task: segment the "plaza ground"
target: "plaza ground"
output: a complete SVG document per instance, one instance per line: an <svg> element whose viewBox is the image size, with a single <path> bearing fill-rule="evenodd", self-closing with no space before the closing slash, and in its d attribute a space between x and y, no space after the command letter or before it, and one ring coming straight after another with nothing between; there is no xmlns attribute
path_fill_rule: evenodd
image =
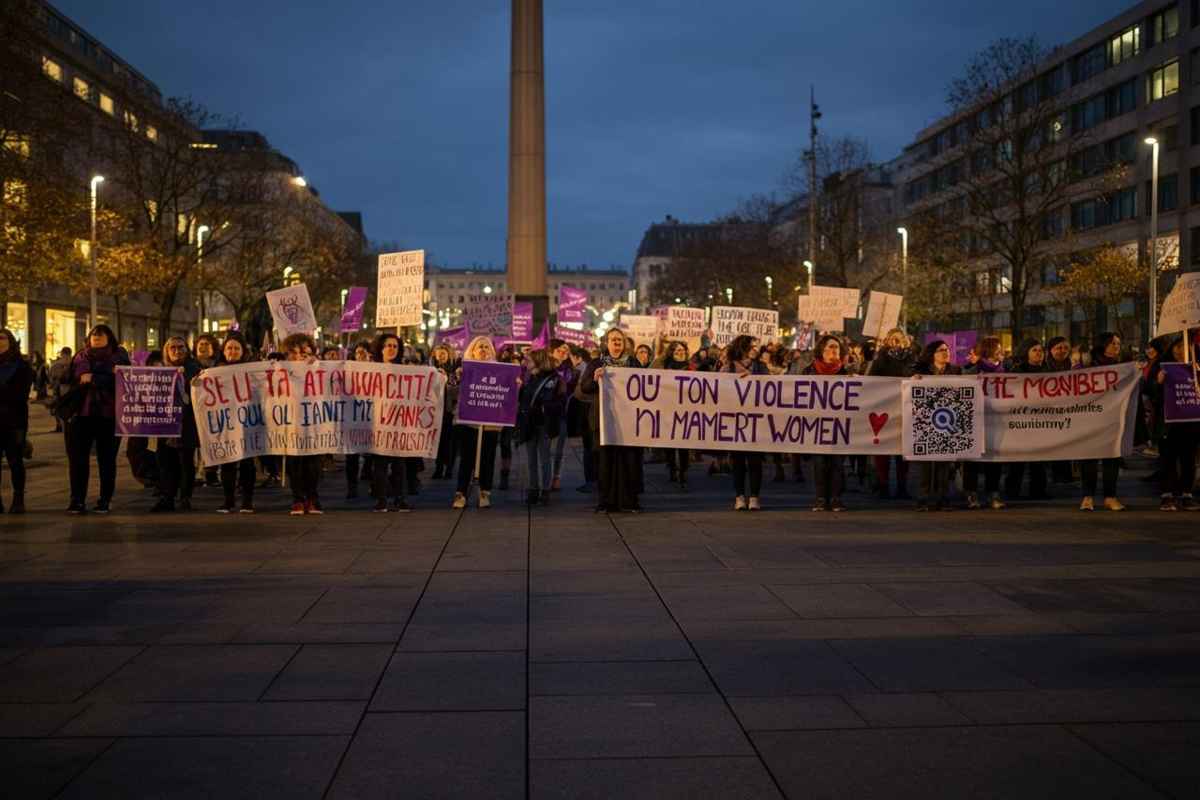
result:
<svg viewBox="0 0 1200 800"><path fill-rule="evenodd" d="M371 500L343 501L341 473L325 473L326 516L288 517L282 490L263 491L255 517L216 515L220 490L198 489L193 513L151 517L152 496L132 483L124 461L113 515L68 518L61 442L39 411L27 516L0 516L0 760L6 797L658 798L1196 797L1200 770L1200 514L1160 514L1153 492L1131 472L1121 484L1130 512L1081 514L1074 487L1053 487L1061 499L994 512L921 514L849 492L847 515L812 514L806 485L767 483L762 514L733 513L730 478L693 472L689 494L667 486L663 466L648 466L644 515L594 515L590 498L577 493L579 457L572 455L564 490L548 507L524 508L521 479L489 511L449 509L451 485L426 478L414 514L370 514Z"/></svg>

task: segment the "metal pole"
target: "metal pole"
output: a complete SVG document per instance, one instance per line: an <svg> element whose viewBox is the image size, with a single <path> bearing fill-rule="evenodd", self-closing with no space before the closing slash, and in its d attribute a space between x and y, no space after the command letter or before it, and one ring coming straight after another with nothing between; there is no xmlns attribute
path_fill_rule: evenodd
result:
<svg viewBox="0 0 1200 800"><path fill-rule="evenodd" d="M1155 139L1152 143L1152 179L1151 248L1149 290L1149 322L1147 342L1154 338L1156 326L1157 304L1157 283L1158 261L1157 250L1158 228L1158 193L1159 171L1159 142Z"/></svg>
<svg viewBox="0 0 1200 800"><path fill-rule="evenodd" d="M817 133L817 121L819 114L815 101L815 87L810 86L810 139L809 162L810 195L809 200L808 260L815 265L817 258L817 167L816 145Z"/></svg>
<svg viewBox="0 0 1200 800"><path fill-rule="evenodd" d="M908 230L902 227L897 229L901 237L902 253L902 289L901 312L900 317L901 323L901 327L907 335L907 303L903 300L907 296L908 264Z"/></svg>
<svg viewBox="0 0 1200 800"><path fill-rule="evenodd" d="M98 324L97 277L96 263L97 259L97 215L98 185L105 179L98 175L91 179L91 231L89 251L90 271L90 312L89 329Z"/></svg>

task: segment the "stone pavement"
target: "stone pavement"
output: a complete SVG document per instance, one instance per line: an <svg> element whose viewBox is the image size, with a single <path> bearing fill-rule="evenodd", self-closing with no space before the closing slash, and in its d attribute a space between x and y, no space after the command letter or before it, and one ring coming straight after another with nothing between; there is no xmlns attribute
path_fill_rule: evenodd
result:
<svg viewBox="0 0 1200 800"><path fill-rule="evenodd" d="M290 518L281 491L265 494L255 517L217 516L215 490L198 490L196 512L162 517L145 514L152 498L123 475L114 515L68 519L60 444L39 416L29 516L0 516L0 761L7 797L655 798L1196 797L1200 777L1200 515L1162 513L1136 479L1123 484L1136 509L1124 514L1076 512L1073 489L1058 487L1067 499L997 512L925 514L848 495L850 514L811 514L803 487L768 483L762 514L733 514L729 477L694 474L691 494L667 490L661 465L647 467L646 515L596 515L575 487L578 464L552 505L528 511L520 505L522 481L490 511L451 511L447 483L428 481L413 515L366 513L370 500L340 501L341 475L326 473L328 515Z"/></svg>

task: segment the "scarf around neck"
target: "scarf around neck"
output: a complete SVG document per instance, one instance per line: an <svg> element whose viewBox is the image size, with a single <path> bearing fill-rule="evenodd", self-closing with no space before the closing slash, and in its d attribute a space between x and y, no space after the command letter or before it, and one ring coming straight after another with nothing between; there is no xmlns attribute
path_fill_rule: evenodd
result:
<svg viewBox="0 0 1200 800"><path fill-rule="evenodd" d="M821 359L817 359L812 362L816 374L825 375L834 375L839 373L843 366L843 362L839 360L833 363L829 363Z"/></svg>

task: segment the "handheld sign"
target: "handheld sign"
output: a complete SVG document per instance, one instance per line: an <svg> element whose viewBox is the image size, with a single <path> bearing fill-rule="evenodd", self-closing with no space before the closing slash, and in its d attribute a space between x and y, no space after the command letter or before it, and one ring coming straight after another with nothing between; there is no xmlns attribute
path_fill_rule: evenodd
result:
<svg viewBox="0 0 1200 800"><path fill-rule="evenodd" d="M713 343L720 347L728 346L737 336L750 335L765 343L777 341L779 329L778 321L779 317L778 311L772 310L740 307L714 306L712 310L712 327L714 335Z"/></svg>
<svg viewBox="0 0 1200 800"><path fill-rule="evenodd" d="M879 291L870 291L867 310L863 325L863 336L881 339L886 335L888 331L898 327L900 313L903 302L903 296Z"/></svg>
<svg viewBox="0 0 1200 800"><path fill-rule="evenodd" d="M518 382L523 372L519 365L491 362L465 360L462 365L462 377L460 383L458 402L458 423L466 425L513 427L516 422L519 389Z"/></svg>
<svg viewBox="0 0 1200 800"><path fill-rule="evenodd" d="M347 294L343 308L340 327L340 333L356 333L361 328L368 291L367 287L351 287Z"/></svg>
<svg viewBox="0 0 1200 800"><path fill-rule="evenodd" d="M560 285L558 301L557 318L558 322L583 322L588 296L587 290Z"/></svg>
<svg viewBox="0 0 1200 800"><path fill-rule="evenodd" d="M421 325L424 294L424 279L425 251L417 250L379 255L378 261L376 326L382 328Z"/></svg>
<svg viewBox="0 0 1200 800"><path fill-rule="evenodd" d="M266 298L273 317L274 325L285 337L297 333L312 335L318 326L308 290L305 284L297 285L267 292Z"/></svg>
<svg viewBox="0 0 1200 800"><path fill-rule="evenodd" d="M116 433L121 436L176 438L181 436L183 410L180 393L183 377L177 367L119 366L115 368L116 387L115 400Z"/></svg>
<svg viewBox="0 0 1200 800"><path fill-rule="evenodd" d="M514 295L510 293L481 293L467 296L464 306L464 317L471 336L483 335L509 337L513 335Z"/></svg>
<svg viewBox="0 0 1200 800"><path fill-rule="evenodd" d="M1193 327L1200 327L1200 273L1193 272L1180 275L1175 285L1163 303L1157 324L1156 335L1180 332Z"/></svg>

